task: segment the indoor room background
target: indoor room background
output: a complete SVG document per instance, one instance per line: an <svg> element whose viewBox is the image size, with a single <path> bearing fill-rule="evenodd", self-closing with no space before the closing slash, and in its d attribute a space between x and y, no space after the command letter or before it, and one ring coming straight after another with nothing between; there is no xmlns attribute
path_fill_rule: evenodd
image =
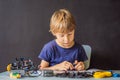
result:
<svg viewBox="0 0 120 80"><path fill-rule="evenodd" d="M50 32L49 31L49 23L51 16L55 10L57 10L63 8L67 9L73 14L76 21L77 27L75 34L75 40L83 44L91 45L92 49L90 68L107 69L120 69L120 17L120 0L0 0L0 72L5 71L8 64L13 62L17 57L24 57L29 58L33 61L35 65L39 65L40 61L38 58L39 53L44 45L46 43L54 38Z"/></svg>

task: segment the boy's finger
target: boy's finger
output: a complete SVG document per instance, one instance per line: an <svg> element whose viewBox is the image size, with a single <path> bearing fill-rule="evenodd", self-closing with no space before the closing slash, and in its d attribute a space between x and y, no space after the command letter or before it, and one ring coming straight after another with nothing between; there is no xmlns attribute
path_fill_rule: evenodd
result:
<svg viewBox="0 0 120 80"><path fill-rule="evenodd" d="M75 66L78 62L78 60L75 60L74 64Z"/></svg>

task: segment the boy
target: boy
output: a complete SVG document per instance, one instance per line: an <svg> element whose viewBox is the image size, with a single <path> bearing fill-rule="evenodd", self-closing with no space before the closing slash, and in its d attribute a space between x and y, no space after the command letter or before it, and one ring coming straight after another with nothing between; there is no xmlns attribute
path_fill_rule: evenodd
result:
<svg viewBox="0 0 120 80"><path fill-rule="evenodd" d="M59 70L72 70L74 69L78 71L80 70L84 70L85 68L83 61L87 60L87 57L83 48L81 45L74 41L74 37L75 29L76 25L74 19L72 15L68 10L64 9L60 9L60 10L54 12L54 13L51 18L50 23L50 31L56 38L57 39L53 40L46 44L45 45L41 51L41 52L38 57L41 59L40 67L38 68L42 69Z"/></svg>

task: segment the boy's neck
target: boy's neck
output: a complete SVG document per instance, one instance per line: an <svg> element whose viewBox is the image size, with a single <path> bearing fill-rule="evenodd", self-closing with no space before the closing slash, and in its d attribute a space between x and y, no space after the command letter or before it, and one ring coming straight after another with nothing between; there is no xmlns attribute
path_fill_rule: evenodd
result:
<svg viewBox="0 0 120 80"><path fill-rule="evenodd" d="M55 39L56 42L60 47L65 48L70 48L74 46L75 42L76 41L72 41L71 45L67 47L64 46L59 43L60 42Z"/></svg>

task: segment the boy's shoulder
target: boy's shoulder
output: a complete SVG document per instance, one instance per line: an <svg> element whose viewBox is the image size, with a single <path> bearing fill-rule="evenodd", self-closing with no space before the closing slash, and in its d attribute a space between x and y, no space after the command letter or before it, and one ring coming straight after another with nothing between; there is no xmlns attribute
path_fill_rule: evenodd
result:
<svg viewBox="0 0 120 80"><path fill-rule="evenodd" d="M55 46L56 44L55 40L51 40L53 41L50 41L44 45L44 47L49 48Z"/></svg>
<svg viewBox="0 0 120 80"><path fill-rule="evenodd" d="M75 46L78 47L82 47L82 45L78 42L75 41Z"/></svg>

